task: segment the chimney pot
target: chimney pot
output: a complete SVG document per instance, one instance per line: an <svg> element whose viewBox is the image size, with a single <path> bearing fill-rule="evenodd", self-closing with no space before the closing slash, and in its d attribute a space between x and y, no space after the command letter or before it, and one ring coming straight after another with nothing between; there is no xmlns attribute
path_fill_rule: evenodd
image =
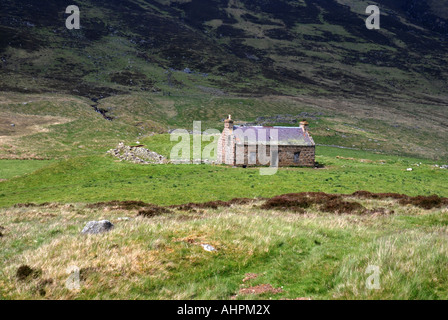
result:
<svg viewBox="0 0 448 320"><path fill-rule="evenodd" d="M300 122L300 129L301 127L304 132L305 132L309 131L308 130L309 123L305 120L304 120Z"/></svg>

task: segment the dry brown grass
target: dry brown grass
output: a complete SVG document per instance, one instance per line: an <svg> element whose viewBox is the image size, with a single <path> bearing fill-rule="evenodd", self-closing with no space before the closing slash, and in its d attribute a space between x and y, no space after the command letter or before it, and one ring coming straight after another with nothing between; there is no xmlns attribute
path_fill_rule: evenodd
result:
<svg viewBox="0 0 448 320"><path fill-rule="evenodd" d="M209 284L201 284L194 272L204 273L209 268L236 268L235 263L242 267L251 261L272 253L279 242L287 244L297 238L312 239L320 246L326 243L326 234L350 232L357 237L372 237L393 235L394 225L400 225L403 217L423 217L448 213L448 208L425 210L412 205L402 206L396 198L364 199L346 195L346 201L357 201L368 210L379 208L393 210L395 214L344 215L322 212L318 206L310 206L300 215L277 207L261 211L259 207L267 200L253 200L249 203L213 208L202 208L202 215L171 208L172 213L152 215L150 219L138 215L138 211L149 207L133 206L120 206L118 201L114 206L74 204L19 205L0 211L1 239L5 247L0 284L1 294L8 298L41 299L72 299L76 298L103 299L107 298L138 299L146 297L141 291L135 289L146 283L172 283L167 287L158 287L157 292L146 292L151 297L170 299L186 299L198 296L198 292L207 292ZM272 271L276 274L282 270L258 269L251 268L253 273L243 267L235 291L227 293L227 299L239 292L238 298L260 294L283 298L288 291L272 281ZM116 226L111 232L99 235L81 235L80 231L87 221L109 219ZM77 266L80 270L82 289L78 291L71 291L64 287L68 276L67 269L71 266ZM216 286L219 293L212 291L199 297L216 297L228 290L224 283ZM336 296L341 297L357 288L337 286ZM445 229L431 229L432 239L437 242L434 237L447 234ZM210 244L218 250L212 253L204 251L200 244ZM416 265L408 261L402 268L415 270ZM311 296L305 292L296 293L288 297ZM311 197L323 199L325 195L311 192ZM252 286L240 288L242 278ZM199 281L195 284L181 281L185 276L192 281ZM225 261L234 267L213 265ZM303 244L295 247L293 252L302 252ZM283 249L275 259L284 259ZM390 254L379 253L386 259ZM17 279L17 273L25 275ZM183 274L182 278L176 278L178 274ZM342 268L341 273L350 271Z"/></svg>
<svg viewBox="0 0 448 320"><path fill-rule="evenodd" d="M62 117L52 116L24 115L26 114L0 112L0 157L3 159L40 159L43 157L40 157L23 146L23 144L20 139L21 138L39 133L50 132L52 126L67 123L72 121L72 119Z"/></svg>

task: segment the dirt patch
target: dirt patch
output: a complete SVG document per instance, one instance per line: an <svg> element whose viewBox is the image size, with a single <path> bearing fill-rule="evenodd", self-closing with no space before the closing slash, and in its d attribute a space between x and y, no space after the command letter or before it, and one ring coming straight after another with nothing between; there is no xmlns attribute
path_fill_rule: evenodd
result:
<svg viewBox="0 0 448 320"><path fill-rule="evenodd" d="M320 209L325 212L340 214L365 213L365 207L360 204L356 202L353 202L343 201L339 199L334 199L322 205L321 205Z"/></svg>
<svg viewBox="0 0 448 320"><path fill-rule="evenodd" d="M123 201L113 200L115 201L104 202L100 202L86 205L86 208L91 209L103 209L108 208L114 210L139 210L143 208L149 208L153 206L152 204L146 203L142 201Z"/></svg>
<svg viewBox="0 0 448 320"><path fill-rule="evenodd" d="M408 196L403 194L391 193L374 193L367 191L357 191L352 194L353 197L355 197L363 199L380 199L378 200L385 199L393 199L397 200L405 198L408 198Z"/></svg>
<svg viewBox="0 0 448 320"><path fill-rule="evenodd" d="M172 211L164 207L162 207L155 205L153 205L149 207L145 207L145 209L139 210L138 215L136 216L141 216L147 218L149 218L161 215L163 214L172 213Z"/></svg>
<svg viewBox="0 0 448 320"><path fill-rule="evenodd" d="M245 273L245 277L242 281L243 283L248 281L253 280L259 277L260 276L259 274L251 273L247 273L246 275Z"/></svg>
<svg viewBox="0 0 448 320"><path fill-rule="evenodd" d="M398 200L401 205L406 205L410 204L427 210L435 208L439 208L443 206L448 206L448 198L443 198L436 195L431 195L433 196L423 196L409 197Z"/></svg>
<svg viewBox="0 0 448 320"><path fill-rule="evenodd" d="M315 206L322 211L339 214L376 214L380 215L387 214L393 214L394 211L383 208L376 208L368 210L364 206L357 202L343 200L347 198L372 199L377 200L392 199L396 200L402 205L413 205L425 209L441 208L443 206L448 206L448 198L443 198L436 195L430 196L423 196L411 197L403 194L391 193L373 193L366 191L358 191L350 195L344 195L328 194L320 192L315 193L309 192L288 194L277 196L267 200L261 207L261 209L269 210L278 209L291 211L297 213L305 213L308 208Z"/></svg>
<svg viewBox="0 0 448 320"><path fill-rule="evenodd" d="M354 193L353 192L352 196L364 199L393 199L398 200L401 205L413 205L427 210L435 208L439 208L443 206L448 206L448 198L440 197L436 195L426 196L417 196L413 197L402 194L392 193L373 193L366 191L358 191Z"/></svg>
<svg viewBox="0 0 448 320"><path fill-rule="evenodd" d="M274 288L272 285L268 284L262 284L257 286L246 288L240 289L239 292L240 295L257 295L261 294L270 293L275 294L283 292L283 289L279 288Z"/></svg>
<svg viewBox="0 0 448 320"><path fill-rule="evenodd" d="M23 281L24 281L31 277L34 278L38 278L41 274L41 270L35 269L32 268L27 265L22 265L17 269L16 276L18 280Z"/></svg>
<svg viewBox="0 0 448 320"><path fill-rule="evenodd" d="M127 211L138 210L137 216L147 217L147 218L156 216L167 213L173 212L166 207L159 206L141 201L110 201L108 202L100 202L86 205L86 208L91 209L103 209L107 208L111 210L125 210Z"/></svg>
<svg viewBox="0 0 448 320"><path fill-rule="evenodd" d="M174 205L169 207L172 208L179 210L186 211L192 211L196 212L195 208L196 209L216 209L220 207L230 207L233 205L243 205L248 204L254 201L256 201L256 199L244 198L235 198L229 201L223 201L219 200L215 201L211 201L203 203L191 203L180 205Z"/></svg>
<svg viewBox="0 0 448 320"><path fill-rule="evenodd" d="M264 210L285 210L296 213L303 214L307 212L305 210L313 207L320 211L339 214L391 215L396 212L383 207L368 209L352 198L365 199L380 200L395 199L401 206L410 205L429 210L435 208L448 207L448 198L440 197L436 195L428 196L419 196L413 197L402 194L394 193L373 193L366 191L358 191L351 194L329 194L322 192L313 192L293 193L281 195L270 198L235 198L229 201L218 200L201 203L190 203L178 205L164 206L160 206L140 201L113 201L93 203L85 205L87 209L100 209L134 211L138 212L137 216L148 217L152 217L168 213L173 213L173 209L198 214L194 216L177 216L181 220L188 220L201 218L200 214L204 214L204 210L211 209L226 208L234 206L247 205L253 203L253 208L260 208ZM16 208L26 208L41 207L58 208L62 204L52 203L44 203L40 204L32 203L21 203L13 205ZM260 201L265 201L260 206Z"/></svg>
<svg viewBox="0 0 448 320"><path fill-rule="evenodd" d="M15 208L24 208L41 207L45 207L49 206L54 207L57 205L46 202L41 204L31 203L19 203L14 205Z"/></svg>
<svg viewBox="0 0 448 320"><path fill-rule="evenodd" d="M280 209L292 211L298 213L304 213L305 209L309 208L314 205L326 204L330 202L335 203L341 199L341 195L328 194L321 192L307 192L303 193L294 193L277 196L270 199L265 202L260 208L267 210L274 209Z"/></svg>

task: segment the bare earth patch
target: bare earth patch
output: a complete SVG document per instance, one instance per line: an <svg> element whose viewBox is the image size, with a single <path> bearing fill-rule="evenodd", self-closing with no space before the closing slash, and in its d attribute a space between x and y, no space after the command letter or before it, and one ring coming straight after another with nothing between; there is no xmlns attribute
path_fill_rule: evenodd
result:
<svg viewBox="0 0 448 320"><path fill-rule="evenodd" d="M255 294L257 295L267 293L271 293L275 294L283 292L283 289L279 288L274 288L272 285L268 284L262 284L257 286L246 288L240 289L239 292L240 295L246 295Z"/></svg>
<svg viewBox="0 0 448 320"><path fill-rule="evenodd" d="M248 273L244 276L246 277L241 281L246 282L257 278L261 275L253 273L252 273Z"/></svg>

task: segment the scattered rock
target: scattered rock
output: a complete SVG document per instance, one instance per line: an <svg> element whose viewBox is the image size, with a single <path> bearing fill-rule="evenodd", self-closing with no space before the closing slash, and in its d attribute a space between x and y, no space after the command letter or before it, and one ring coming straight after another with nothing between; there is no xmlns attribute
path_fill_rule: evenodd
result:
<svg viewBox="0 0 448 320"><path fill-rule="evenodd" d="M101 220L103 221L92 221L88 222L82 231L82 234L97 234L107 232L111 230L114 226L110 221L106 220Z"/></svg>
<svg viewBox="0 0 448 320"><path fill-rule="evenodd" d="M119 143L119 145L114 149L109 150L108 153L117 158L121 161L127 161L138 164L165 164L169 162L165 157L157 153L145 148L141 146L134 147L130 146L125 146L124 143Z"/></svg>
<svg viewBox="0 0 448 320"><path fill-rule="evenodd" d="M407 171L410 172L414 170L412 168L408 168Z"/></svg>

